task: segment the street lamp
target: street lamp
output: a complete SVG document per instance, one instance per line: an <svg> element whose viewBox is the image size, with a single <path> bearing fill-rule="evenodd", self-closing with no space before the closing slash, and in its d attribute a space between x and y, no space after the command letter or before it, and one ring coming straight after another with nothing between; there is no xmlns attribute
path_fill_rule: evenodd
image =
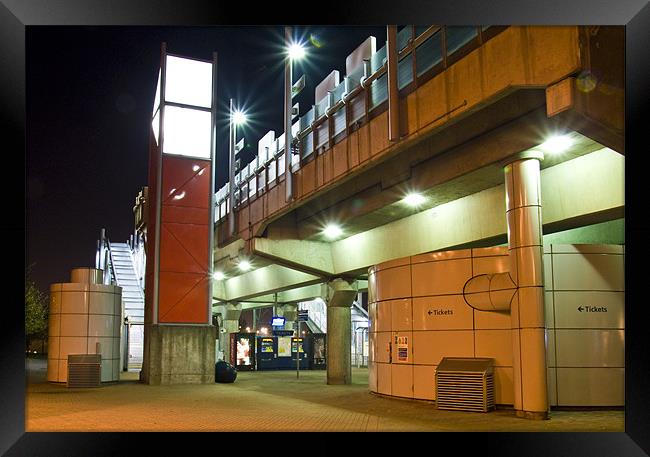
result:
<svg viewBox="0 0 650 457"><path fill-rule="evenodd" d="M289 59L294 60L298 60L305 56L305 50L303 46L299 43L293 43L289 45L288 49L288 53Z"/></svg>
<svg viewBox="0 0 650 457"><path fill-rule="evenodd" d="M235 229L235 219L234 215L235 197L235 157L237 152L236 137L236 129L237 125L243 125L246 121L246 116L244 112L233 109L233 100L231 97L229 110L230 116L230 130L229 153L230 162L229 171L229 191L230 202L229 225L229 231L231 236L234 235Z"/></svg>
<svg viewBox="0 0 650 457"><path fill-rule="evenodd" d="M285 116L284 123L285 137L285 163L286 203L292 199L292 174L291 170L292 158L291 150L292 138L291 130L292 126L292 98L294 94L292 92L293 81L292 68L292 62L305 56L305 48L299 43L292 41L292 28L287 26L285 29L285 43L287 50L287 58L285 58L285 92L284 94L285 108L284 112Z"/></svg>
<svg viewBox="0 0 650 457"><path fill-rule="evenodd" d="M232 120L235 126L238 125L244 125L247 119L246 114L241 111L237 110L232 113Z"/></svg>

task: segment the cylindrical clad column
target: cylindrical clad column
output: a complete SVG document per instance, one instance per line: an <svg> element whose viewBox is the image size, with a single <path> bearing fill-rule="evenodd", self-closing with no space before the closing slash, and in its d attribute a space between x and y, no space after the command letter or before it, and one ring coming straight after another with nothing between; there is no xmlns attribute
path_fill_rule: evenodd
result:
<svg viewBox="0 0 650 457"><path fill-rule="evenodd" d="M103 274L103 270L90 268L76 268L71 270L71 283L90 284L103 284L104 275Z"/></svg>
<svg viewBox="0 0 650 457"><path fill-rule="evenodd" d="M50 302L48 344L49 346L47 380L51 382L67 382L67 360L69 354L101 354L101 382L119 381L120 367L120 339L122 320L121 287L103 284L103 271L90 268L72 269L71 283L52 284L50 288Z"/></svg>
<svg viewBox="0 0 650 457"><path fill-rule="evenodd" d="M540 160L544 156L537 152L513 157L512 161L504 165L506 194L506 208L510 265L510 274L518 289L511 302L511 321L513 348L513 359L514 407L518 416L534 419L548 419L548 402L546 366L546 340L545 335L543 262L540 173Z"/></svg>

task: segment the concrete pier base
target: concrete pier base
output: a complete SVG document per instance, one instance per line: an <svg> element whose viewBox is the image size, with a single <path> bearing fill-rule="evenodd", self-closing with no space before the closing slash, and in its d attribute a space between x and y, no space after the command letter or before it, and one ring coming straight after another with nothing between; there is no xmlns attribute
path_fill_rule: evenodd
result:
<svg viewBox="0 0 650 457"><path fill-rule="evenodd" d="M148 338L145 343L143 367L140 376L140 381L151 385L172 384L206 384L215 382L215 351L216 327L212 326L158 325L147 325Z"/></svg>

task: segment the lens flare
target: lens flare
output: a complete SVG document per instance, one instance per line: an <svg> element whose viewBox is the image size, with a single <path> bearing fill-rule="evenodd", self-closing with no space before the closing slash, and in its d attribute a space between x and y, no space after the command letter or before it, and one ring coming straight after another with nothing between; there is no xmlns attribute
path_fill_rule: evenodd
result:
<svg viewBox="0 0 650 457"><path fill-rule="evenodd" d="M576 86L578 90L584 93L590 92L594 90L598 84L598 78L594 74L589 71L585 70L586 71L581 72L576 79Z"/></svg>
<svg viewBox="0 0 650 457"><path fill-rule="evenodd" d="M317 48L319 48L323 46L323 42L319 40L317 36L313 34L310 34L309 40L312 45Z"/></svg>

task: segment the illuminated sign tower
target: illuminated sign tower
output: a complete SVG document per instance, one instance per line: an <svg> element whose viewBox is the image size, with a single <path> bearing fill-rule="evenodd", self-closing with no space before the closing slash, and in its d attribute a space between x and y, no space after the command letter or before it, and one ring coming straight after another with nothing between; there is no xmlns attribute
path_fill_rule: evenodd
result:
<svg viewBox="0 0 650 457"><path fill-rule="evenodd" d="M177 56L168 53L163 43L160 68L152 118L152 137L150 143L149 182L150 196L146 270L144 359L141 380L150 384L189 383L203 383L214 382L215 344L216 330L211 324L212 261L214 224L214 202L216 54L211 62Z"/></svg>

